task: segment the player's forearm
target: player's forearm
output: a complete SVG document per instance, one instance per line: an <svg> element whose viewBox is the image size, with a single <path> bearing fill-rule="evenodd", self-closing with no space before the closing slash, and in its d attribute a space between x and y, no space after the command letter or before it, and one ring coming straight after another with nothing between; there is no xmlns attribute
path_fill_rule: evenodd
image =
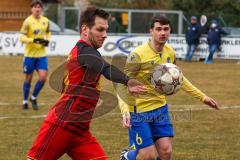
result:
<svg viewBox="0 0 240 160"><path fill-rule="evenodd" d="M119 94L117 94L118 102L119 107L122 115L123 116L127 114L129 114L129 109L128 104L121 98L123 97L119 95Z"/></svg>
<svg viewBox="0 0 240 160"><path fill-rule="evenodd" d="M23 34L20 34L19 39L22 43L29 43L33 42L33 38L30 38Z"/></svg>
<svg viewBox="0 0 240 160"><path fill-rule="evenodd" d="M122 84L117 84L116 86L116 90L117 94L118 102L121 112L123 116L127 114L129 114L129 112L133 109L133 105L134 107L136 103L136 98L131 95L128 91L128 90L127 86L126 86Z"/></svg>
<svg viewBox="0 0 240 160"><path fill-rule="evenodd" d="M117 68L114 66L109 64L103 69L102 73L104 76L105 77L110 80L117 83L121 83L125 85L127 85L129 78L128 76L127 76Z"/></svg>
<svg viewBox="0 0 240 160"><path fill-rule="evenodd" d="M183 82L182 89L186 92L190 94L192 96L200 100L200 101L204 101L204 100L206 96L202 91L198 89L185 77L183 77Z"/></svg>

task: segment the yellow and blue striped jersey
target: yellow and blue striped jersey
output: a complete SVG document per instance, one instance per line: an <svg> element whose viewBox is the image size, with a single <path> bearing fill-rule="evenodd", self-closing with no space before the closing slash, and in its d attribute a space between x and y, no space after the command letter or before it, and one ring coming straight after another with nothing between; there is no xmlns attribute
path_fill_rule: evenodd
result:
<svg viewBox="0 0 240 160"><path fill-rule="evenodd" d="M167 44L164 45L162 52L156 53L151 47L150 43L146 43L134 49L129 55L126 62L125 71L128 76L136 79L143 83L147 89L147 93L143 95L139 95L139 97L135 98L128 94L127 89L124 85L119 84L117 89L118 91L119 106L120 106L122 113L131 112L143 112L150 111L163 106L166 104L166 99L164 95L162 95L156 91L151 83L151 77L154 67L157 65L165 63L175 63L175 53L171 46ZM195 87L184 77L182 88L185 91L189 93L196 98L203 100L206 95Z"/></svg>
<svg viewBox="0 0 240 160"><path fill-rule="evenodd" d="M49 30L49 21L47 17L41 16L37 19L33 17L35 16L30 15L32 16L27 17L23 23L22 27L21 27L19 39L21 42L26 43L24 55L26 57L41 57L46 56L46 50L44 46L40 44L33 43L33 39L36 38L41 38L49 40L51 35L50 31Z"/></svg>

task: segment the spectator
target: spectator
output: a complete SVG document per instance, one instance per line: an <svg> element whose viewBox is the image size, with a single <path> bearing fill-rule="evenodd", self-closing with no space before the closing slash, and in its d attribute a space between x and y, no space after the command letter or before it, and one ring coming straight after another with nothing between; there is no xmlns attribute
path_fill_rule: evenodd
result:
<svg viewBox="0 0 240 160"><path fill-rule="evenodd" d="M196 16L192 16L191 18L191 22L189 26L188 27L186 34L186 40L188 45L187 52L185 59L185 61L186 61L190 62L197 47L198 46L201 33L201 27L199 23L197 22L197 18Z"/></svg>
<svg viewBox="0 0 240 160"><path fill-rule="evenodd" d="M115 16L111 16L110 19L109 23L109 27L108 32L111 33L120 33L121 31L121 27L117 20L116 21L116 17Z"/></svg>
<svg viewBox="0 0 240 160"><path fill-rule="evenodd" d="M202 15L200 19L201 29L201 34L208 34L209 26L209 24L207 22L207 17L204 15Z"/></svg>
<svg viewBox="0 0 240 160"><path fill-rule="evenodd" d="M221 34L227 34L225 30L223 30L216 20L212 20L210 24L210 25L207 38L209 49L209 53L205 60L205 64L211 64L212 62L213 56L215 52L219 49L220 49L221 43Z"/></svg>

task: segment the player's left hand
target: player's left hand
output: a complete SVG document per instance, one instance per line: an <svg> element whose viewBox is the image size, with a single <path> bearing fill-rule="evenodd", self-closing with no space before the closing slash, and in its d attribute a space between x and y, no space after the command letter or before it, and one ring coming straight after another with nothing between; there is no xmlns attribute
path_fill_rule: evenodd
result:
<svg viewBox="0 0 240 160"><path fill-rule="evenodd" d="M219 109L218 105L216 101L210 97L206 96L204 100L204 103L209 106L217 110L219 110Z"/></svg>
<svg viewBox="0 0 240 160"><path fill-rule="evenodd" d="M124 113L123 115L122 124L124 128L130 128L131 124L130 126L130 114L128 113Z"/></svg>
<svg viewBox="0 0 240 160"><path fill-rule="evenodd" d="M44 40L41 44L46 47L49 45L49 40Z"/></svg>

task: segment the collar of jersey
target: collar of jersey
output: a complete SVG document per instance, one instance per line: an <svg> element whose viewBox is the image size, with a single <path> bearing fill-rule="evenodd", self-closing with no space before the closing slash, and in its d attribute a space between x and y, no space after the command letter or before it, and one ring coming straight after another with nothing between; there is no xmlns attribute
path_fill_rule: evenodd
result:
<svg viewBox="0 0 240 160"><path fill-rule="evenodd" d="M93 46L91 44L82 39L81 39L78 41L86 44L90 46Z"/></svg>
<svg viewBox="0 0 240 160"><path fill-rule="evenodd" d="M150 43L150 42L149 40L148 44L151 50L155 53L161 55L162 53L162 51L158 52L155 51L152 47Z"/></svg>

